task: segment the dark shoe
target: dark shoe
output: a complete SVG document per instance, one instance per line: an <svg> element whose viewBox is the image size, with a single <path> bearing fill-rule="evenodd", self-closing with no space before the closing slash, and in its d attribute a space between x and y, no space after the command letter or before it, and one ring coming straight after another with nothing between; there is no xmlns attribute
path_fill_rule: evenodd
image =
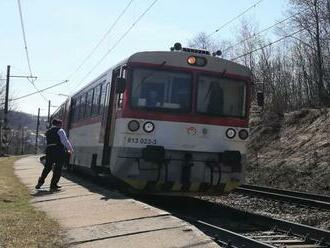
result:
<svg viewBox="0 0 330 248"><path fill-rule="evenodd" d="M44 183L38 182L36 186L35 185L35 189L40 189L43 184Z"/></svg>
<svg viewBox="0 0 330 248"><path fill-rule="evenodd" d="M54 190L58 190L63 187L59 185L53 185L49 187L51 188L49 189Z"/></svg>

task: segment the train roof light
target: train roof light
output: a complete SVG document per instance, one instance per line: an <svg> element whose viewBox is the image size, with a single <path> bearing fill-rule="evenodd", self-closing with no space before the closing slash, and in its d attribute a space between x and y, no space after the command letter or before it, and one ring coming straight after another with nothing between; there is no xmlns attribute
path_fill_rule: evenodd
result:
<svg viewBox="0 0 330 248"><path fill-rule="evenodd" d="M177 42L178 43L175 43L173 47L170 48L171 51L181 51L182 50L182 46L181 43Z"/></svg>
<svg viewBox="0 0 330 248"><path fill-rule="evenodd" d="M174 50L182 50L182 46L180 42L179 44L178 42L174 44Z"/></svg>
<svg viewBox="0 0 330 248"><path fill-rule="evenodd" d="M196 66L205 66L207 62L206 58L202 57L194 56L190 56L187 58L187 62L189 65Z"/></svg>
<svg viewBox="0 0 330 248"><path fill-rule="evenodd" d="M190 56L190 58L189 56L187 60L188 64L194 65L196 62L196 57L194 56Z"/></svg>
<svg viewBox="0 0 330 248"><path fill-rule="evenodd" d="M217 51L212 53L213 56L221 56L222 55L222 51L221 50L217 50Z"/></svg>

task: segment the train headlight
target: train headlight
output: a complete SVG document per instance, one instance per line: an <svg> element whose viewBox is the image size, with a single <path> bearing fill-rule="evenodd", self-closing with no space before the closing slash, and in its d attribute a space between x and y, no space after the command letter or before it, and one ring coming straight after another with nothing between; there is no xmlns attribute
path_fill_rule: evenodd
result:
<svg viewBox="0 0 330 248"><path fill-rule="evenodd" d="M147 122L145 122L143 126L143 130L148 133L152 132L153 131L155 127L153 123L149 121Z"/></svg>
<svg viewBox="0 0 330 248"><path fill-rule="evenodd" d="M128 124L128 129L133 132L137 131L139 129L140 125L138 121L136 120L131 120Z"/></svg>
<svg viewBox="0 0 330 248"><path fill-rule="evenodd" d="M190 56L190 58L189 56L187 60L188 64L194 65L196 62L196 57L192 56Z"/></svg>
<svg viewBox="0 0 330 248"><path fill-rule="evenodd" d="M243 129L241 130L240 130L238 134L240 139L245 140L248 138L248 134L249 135L247 130Z"/></svg>
<svg viewBox="0 0 330 248"><path fill-rule="evenodd" d="M226 133L226 137L230 139L234 138L236 135L236 131L232 128L228 128L230 129L227 129Z"/></svg>
<svg viewBox="0 0 330 248"><path fill-rule="evenodd" d="M206 65L207 61L206 58L202 57L194 56L190 56L187 58L187 62L189 65L196 66L201 66L201 67Z"/></svg>

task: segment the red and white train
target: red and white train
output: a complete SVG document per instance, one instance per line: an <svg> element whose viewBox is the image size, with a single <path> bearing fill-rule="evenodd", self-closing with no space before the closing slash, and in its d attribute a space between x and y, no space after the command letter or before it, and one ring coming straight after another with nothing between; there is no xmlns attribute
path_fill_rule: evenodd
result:
<svg viewBox="0 0 330 248"><path fill-rule="evenodd" d="M248 115L252 79L250 70L245 66L211 55L207 51L187 48L183 48L178 42L170 51L141 52L134 54L105 72L71 97L52 116L62 120L76 151L70 159L70 166L85 168L98 172L108 172L111 178L126 185L134 192L190 194L219 194L231 191L243 181L246 162L246 145L248 137Z"/></svg>

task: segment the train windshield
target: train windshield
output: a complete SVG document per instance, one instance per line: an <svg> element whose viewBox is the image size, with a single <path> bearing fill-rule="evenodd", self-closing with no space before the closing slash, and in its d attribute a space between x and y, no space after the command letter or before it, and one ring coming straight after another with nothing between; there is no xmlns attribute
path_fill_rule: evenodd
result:
<svg viewBox="0 0 330 248"><path fill-rule="evenodd" d="M133 73L131 101L133 107L158 110L162 110L178 112L187 112L191 110L192 75L188 73L155 70L151 69L135 69Z"/></svg>
<svg viewBox="0 0 330 248"><path fill-rule="evenodd" d="M197 112L215 116L241 117L245 117L246 113L245 103L246 101L246 85L244 81L235 80L226 78L222 78L210 76L199 76L198 81L198 91L197 108Z"/></svg>

